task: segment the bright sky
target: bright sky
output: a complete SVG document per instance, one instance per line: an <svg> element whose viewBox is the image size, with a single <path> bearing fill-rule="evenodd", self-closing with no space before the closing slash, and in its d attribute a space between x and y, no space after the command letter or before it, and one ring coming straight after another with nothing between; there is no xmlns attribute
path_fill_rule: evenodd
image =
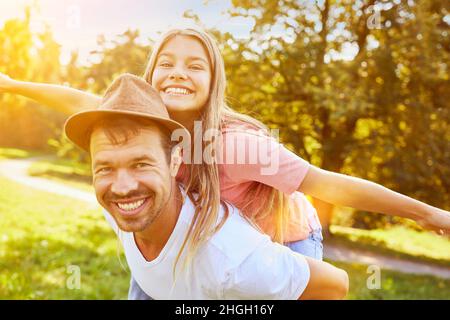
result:
<svg viewBox="0 0 450 320"><path fill-rule="evenodd" d="M95 50L98 35L103 34L107 39L111 39L129 29L139 29L141 33L141 41L145 42L147 38L157 39L158 32L162 32L173 26L189 22L190 20L183 18L183 13L188 10L198 15L207 28L215 28L232 33L237 38L247 38L253 25L253 20L238 17L232 18L226 12L231 6L231 0L0 0L0 29L6 20L24 16L24 6L35 4L40 12L32 17L32 28L37 31L42 29L44 22L50 25L55 39L62 46L61 63L68 63L71 51L78 50L81 63L87 63L90 51ZM347 43L341 53L331 52L333 59L340 59L351 60L357 52L357 46Z"/></svg>
<svg viewBox="0 0 450 320"><path fill-rule="evenodd" d="M17 17L23 17L25 6L35 3L40 9L40 14L33 17L31 26L35 30L40 30L44 21L51 26L55 40L62 45L62 53L61 62L66 62L72 50L79 49L81 61L86 63L89 52L96 48L97 35L103 34L110 39L130 28L140 30L143 41L150 37L155 39L158 32L164 31L172 26L189 21L182 17L185 11L191 10L198 15L203 23L208 27L216 27L221 30L230 32L239 37L245 37L249 32L253 23L250 19L236 18L231 18L225 13L230 6L230 0L141 0L1 0L0 5L0 29L6 20Z"/></svg>

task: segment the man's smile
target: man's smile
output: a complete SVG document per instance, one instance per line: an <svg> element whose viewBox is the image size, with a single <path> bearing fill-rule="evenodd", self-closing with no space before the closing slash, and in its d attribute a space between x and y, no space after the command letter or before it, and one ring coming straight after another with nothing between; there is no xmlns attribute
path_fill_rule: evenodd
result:
<svg viewBox="0 0 450 320"><path fill-rule="evenodd" d="M128 216L133 216L139 214L150 202L151 197L144 197L146 198L137 199L121 200L120 202L116 201L111 201L118 210L121 215Z"/></svg>

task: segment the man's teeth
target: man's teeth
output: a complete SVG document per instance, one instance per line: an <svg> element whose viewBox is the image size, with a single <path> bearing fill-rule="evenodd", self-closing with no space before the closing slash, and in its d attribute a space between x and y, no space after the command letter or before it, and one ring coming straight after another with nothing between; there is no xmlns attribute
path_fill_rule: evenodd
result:
<svg viewBox="0 0 450 320"><path fill-rule="evenodd" d="M168 87L170 88L166 88L164 92L167 93L183 94L187 95L190 94L190 91L186 89L182 88L178 88Z"/></svg>
<svg viewBox="0 0 450 320"><path fill-rule="evenodd" d="M129 203L117 203L118 207L123 210L130 211L134 210L139 207L144 203L145 199L143 199L135 202Z"/></svg>

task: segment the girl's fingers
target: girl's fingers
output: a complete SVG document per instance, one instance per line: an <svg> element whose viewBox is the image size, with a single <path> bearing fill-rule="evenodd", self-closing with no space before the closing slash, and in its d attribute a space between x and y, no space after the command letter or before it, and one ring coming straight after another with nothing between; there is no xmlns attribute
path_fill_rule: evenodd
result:
<svg viewBox="0 0 450 320"><path fill-rule="evenodd" d="M447 230L428 223L423 220L418 220L417 223L422 227L425 229L430 230L441 236L450 234L450 230Z"/></svg>

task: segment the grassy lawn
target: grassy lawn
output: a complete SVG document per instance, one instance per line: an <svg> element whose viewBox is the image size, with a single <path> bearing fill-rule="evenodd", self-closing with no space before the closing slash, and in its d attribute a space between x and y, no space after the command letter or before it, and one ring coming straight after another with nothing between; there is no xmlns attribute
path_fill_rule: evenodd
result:
<svg viewBox="0 0 450 320"><path fill-rule="evenodd" d="M43 173L32 176L38 176L38 177L47 179L55 182L58 183L64 184L64 185L78 189L82 191L93 193L95 192L91 182L85 182L78 180L66 179L68 178L61 177L48 172L49 173Z"/></svg>
<svg viewBox="0 0 450 320"><path fill-rule="evenodd" d="M117 257L118 243L114 234L105 221L100 210L78 201L38 191L0 178L0 299L126 299L129 279L129 273L123 270ZM81 274L80 289L69 289L66 284L71 282L74 272L68 266L78 266Z"/></svg>
<svg viewBox="0 0 450 320"><path fill-rule="evenodd" d="M129 273L122 268L117 256L117 241L114 234L105 221L100 210L89 206L81 202L35 190L0 178L0 251L0 299L126 299L129 280ZM351 282L349 299L449 299L450 281L427 276L418 276L386 271L382 271L380 290L368 290L366 284L369 275L366 266L353 264L333 263L349 272ZM81 285L79 290L69 289L66 284L72 275L67 268L71 265L79 266L81 273ZM122 254L122 260L125 265L125 260Z"/></svg>
<svg viewBox="0 0 450 320"><path fill-rule="evenodd" d="M10 148L0 148L0 160L3 159L10 159L27 158L32 156L33 155L32 152L26 151L26 150Z"/></svg>
<svg viewBox="0 0 450 320"><path fill-rule="evenodd" d="M418 231L402 226L397 226L387 229L365 230L339 226L331 226L331 230L333 237L329 240L330 242L346 244L365 249L410 260L429 262L450 267L450 241L449 239L427 231Z"/></svg>
<svg viewBox="0 0 450 320"><path fill-rule="evenodd" d="M337 262L330 262L334 265L347 271L350 281L350 290L347 299L352 300L407 300L411 299L426 300L430 299L445 300L450 300L450 279L443 279L431 276L405 274L393 271L381 270L380 275L380 289L368 289L367 280L371 284L369 277L373 275L373 271L369 273L367 265L356 264L352 264Z"/></svg>
<svg viewBox="0 0 450 320"><path fill-rule="evenodd" d="M28 174L32 176L37 176L58 182L88 192L94 192L91 182L92 182L91 171L89 165L84 164L68 160L58 158L53 160L40 160L33 163L28 170Z"/></svg>
<svg viewBox="0 0 450 320"><path fill-rule="evenodd" d="M39 176L43 177L52 178L64 179L68 181L76 182L80 182L88 185L91 181L91 170L89 165L69 160L61 159L55 159L53 160L42 160L34 162L30 167L28 173L33 176Z"/></svg>

